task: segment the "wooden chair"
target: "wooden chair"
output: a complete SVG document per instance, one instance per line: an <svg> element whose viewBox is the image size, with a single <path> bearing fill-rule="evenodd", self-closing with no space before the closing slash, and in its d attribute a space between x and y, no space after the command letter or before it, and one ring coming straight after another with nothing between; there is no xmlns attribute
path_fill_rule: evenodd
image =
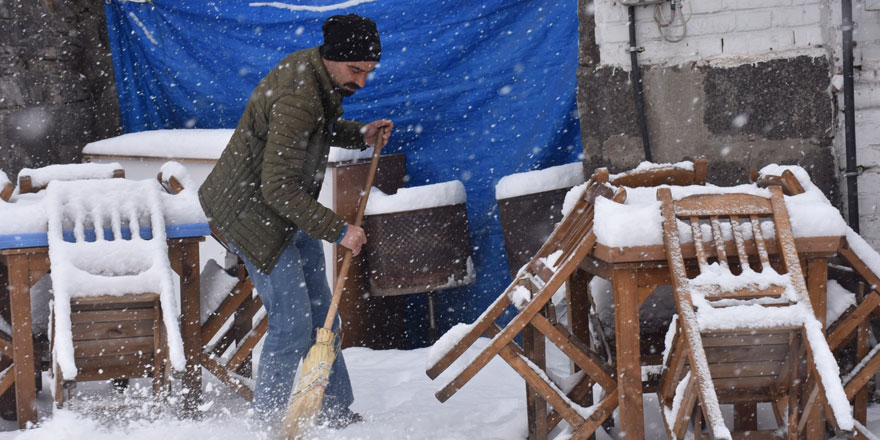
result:
<svg viewBox="0 0 880 440"><path fill-rule="evenodd" d="M154 390L160 391L166 381L166 363L177 369L183 369L183 347L177 320L177 304L167 252L164 218L157 188L153 184L119 179L62 181L49 187L46 197L49 208L49 255L54 294L51 372L56 382L55 398L58 408L63 405L65 389L71 394L76 381L152 377Z"/></svg>
<svg viewBox="0 0 880 440"><path fill-rule="evenodd" d="M35 184L30 173L38 173L44 171L48 172L57 170L58 177L53 177L49 180L69 180L92 179L117 178L124 178L125 174L124 169L113 167L119 164L109 164L105 165L97 164L75 164L69 164L51 165L47 167L20 172L18 177L19 181L19 192L23 194L28 193L36 193L46 188L47 183ZM95 166L100 166L101 168L96 170Z"/></svg>
<svg viewBox="0 0 880 440"><path fill-rule="evenodd" d="M617 405L616 381L612 377L614 373L586 344L555 320L555 314L547 307L553 295L572 275L583 258L589 253L596 241L592 228L594 199L598 197L612 198L613 189L607 185L607 173L590 179L584 192L569 214L565 216L542 247L505 290L457 342L428 368L427 373L432 379L436 378L467 350L483 334L493 338L492 343L482 351L442 389L435 395L443 403L463 386L495 356L499 355L526 381L531 417L540 426L544 436L562 420L568 421L575 433L571 438L587 438L608 418ZM566 392L546 374L543 356L543 344L544 336L559 347L585 374L573 388ZM585 407L585 398L590 398L593 383L601 384L605 396L595 405ZM495 322L511 304L519 311L505 327ZM540 338L525 336L526 348L520 348L513 339L522 332L535 332ZM621 189L613 197L616 202L623 202L626 193ZM535 405L535 401L549 403L553 410L548 412L545 405ZM538 347L527 346L532 341L541 341Z"/></svg>
<svg viewBox="0 0 880 440"><path fill-rule="evenodd" d="M765 188L774 185L778 185L783 189L783 193L789 196L801 194L805 192L805 190L796 177L790 170L785 170L779 175L762 175L755 169L751 169L749 177L750 181L760 187Z"/></svg>
<svg viewBox="0 0 880 440"><path fill-rule="evenodd" d="M201 327L201 344L203 349L200 355L200 364L248 401L253 401L253 390L240 378L251 376L250 365L253 350L268 330L268 321L266 316L262 317L255 327L252 323L253 319L262 307L262 301L255 293L254 288L242 260L238 257L238 261L232 271L239 281L219 306L210 314ZM165 175L160 171L157 176L158 183L170 194L177 194L185 190L184 185L173 175ZM212 236L229 252L233 252L220 233L212 228ZM232 352L224 357L232 346ZM231 319L232 325L226 325Z"/></svg>
<svg viewBox="0 0 880 440"><path fill-rule="evenodd" d="M610 177L609 183L615 186L623 186L632 188L641 187L653 187L664 185L684 186L691 185L704 185L706 181L708 168L708 161L704 158L698 158L692 162L692 167L678 166L674 164L664 165L656 165L643 169L636 168Z"/></svg>
<svg viewBox="0 0 880 440"><path fill-rule="evenodd" d="M821 324L813 314L781 189L777 186L770 186L771 199L749 194L700 194L674 201L669 188L658 189L658 198L662 203L664 239L679 319L673 323L671 346L665 360L658 396L665 415L664 422L670 437L683 438L689 420L694 420L695 437L701 434L700 421L704 418L711 438L732 438L721 417L720 403L753 404L757 402L770 402L779 425L787 428L787 438L800 438L812 411L824 410L828 419L837 430L850 431L854 428L850 409L825 403L847 401L836 371L837 365L825 340ZM775 240L766 240L760 223L770 220L774 224ZM771 263L767 253L770 246L777 246L782 261ZM697 268L685 266L685 257L696 257ZM750 431L749 435L772 436L774 432ZM683 244L679 234L691 235L692 243Z"/></svg>

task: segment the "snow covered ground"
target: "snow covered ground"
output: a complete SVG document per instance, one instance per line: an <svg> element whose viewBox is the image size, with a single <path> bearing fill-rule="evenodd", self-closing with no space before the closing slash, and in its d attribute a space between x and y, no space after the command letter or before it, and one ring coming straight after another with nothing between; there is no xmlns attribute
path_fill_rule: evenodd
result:
<svg viewBox="0 0 880 440"><path fill-rule="evenodd" d="M447 402L442 404L434 398L434 393L462 364L454 365L436 381L431 381L424 373L428 349L406 351L394 350L378 351L362 348L349 348L344 351L351 373L356 398L353 408L366 417L366 421L339 431L320 429L313 435L316 440L334 439L365 440L409 439L418 440L524 439L527 435L524 382L498 357ZM176 400L161 404L151 401L148 381L136 381L123 396L113 391L109 384L96 382L80 383L73 410L52 411L48 392L40 392L39 409L42 418L39 427L26 431L0 432L0 439L43 440L87 439L94 440L144 439L181 440L209 439L216 440L273 439L262 425L251 420L247 403L206 372L204 376L204 393L203 416L199 421L175 417ZM666 438L654 395L645 397L646 439ZM874 433L880 433L880 405L869 407L868 426ZM458 362L468 361L489 341L482 338ZM759 406L759 425L772 426L770 410ZM564 368L557 353L551 350L548 355L557 368ZM15 422L3 422L0 429L14 430ZM602 432L596 438L603 439L616 438ZM44 376L44 390L48 389L48 378ZM731 417L729 409L724 416Z"/></svg>

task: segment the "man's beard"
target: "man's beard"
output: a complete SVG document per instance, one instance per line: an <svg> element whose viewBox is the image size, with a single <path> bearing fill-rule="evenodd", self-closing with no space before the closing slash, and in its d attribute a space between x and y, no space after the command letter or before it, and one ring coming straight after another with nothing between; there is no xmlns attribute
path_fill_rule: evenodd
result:
<svg viewBox="0 0 880 440"><path fill-rule="evenodd" d="M343 87L337 87L337 89L343 97L348 97L353 95L356 91L360 89L360 86L352 82L350 82L343 85Z"/></svg>

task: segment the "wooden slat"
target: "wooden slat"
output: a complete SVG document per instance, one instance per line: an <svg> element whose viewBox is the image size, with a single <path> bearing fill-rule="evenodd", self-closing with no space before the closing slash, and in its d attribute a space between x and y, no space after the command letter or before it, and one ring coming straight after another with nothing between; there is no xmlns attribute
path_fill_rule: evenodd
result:
<svg viewBox="0 0 880 440"><path fill-rule="evenodd" d="M11 196L14 191L14 185L10 182L6 182L0 190L0 200L7 202L9 201Z"/></svg>
<svg viewBox="0 0 880 440"><path fill-rule="evenodd" d="M12 366L10 370L6 372L0 380L0 395L4 395L14 384L15 379L15 375L14 366Z"/></svg>
<svg viewBox="0 0 880 440"><path fill-rule="evenodd" d="M753 376L751 377L738 377L716 378L713 377L712 380L717 390L722 390L727 389L732 391L744 388L754 388L769 387L775 384L776 377L772 376Z"/></svg>
<svg viewBox="0 0 880 440"><path fill-rule="evenodd" d="M852 399L860 389L862 389L880 368L880 350L871 357L863 368L852 378L844 385L844 390L848 398Z"/></svg>
<svg viewBox="0 0 880 440"><path fill-rule="evenodd" d="M154 338L152 334L148 335L150 336L112 339L103 339L79 341L74 341L74 354L75 358L88 357L113 356L117 355L134 354L145 354L154 352Z"/></svg>
<svg viewBox="0 0 880 440"><path fill-rule="evenodd" d="M789 345L779 345L761 344L763 345L734 347L721 347L705 348L707 362L714 363L748 362L757 360L784 361L789 354Z"/></svg>
<svg viewBox="0 0 880 440"><path fill-rule="evenodd" d="M708 264L708 260L705 251L704 246L702 229L699 217L694 216L689 219L692 231L693 240L692 240L698 264L702 267Z"/></svg>
<svg viewBox="0 0 880 440"><path fill-rule="evenodd" d="M722 267L727 268L728 266L728 258L725 249L723 236L718 216L710 216L709 219L711 227L713 239L715 246L718 262Z"/></svg>
<svg viewBox="0 0 880 440"><path fill-rule="evenodd" d="M207 354L202 352L201 357L201 364L220 380L229 386L237 393L247 401L252 402L253 400L253 391L242 382L231 375L228 370Z"/></svg>
<svg viewBox="0 0 880 440"><path fill-rule="evenodd" d="M435 379L466 351L477 339L493 325L495 321L506 309L511 304L508 295L514 286L512 284L505 292L498 296L489 308L475 322L471 330L463 336L461 340L453 346L450 350L427 369L426 373L431 379Z"/></svg>
<svg viewBox="0 0 880 440"><path fill-rule="evenodd" d="M596 235L591 232L581 242L572 258L566 260L542 290L507 326L493 341L490 345L483 350L454 378L442 389L434 395L442 402L446 400L468 381L510 342L541 309L577 267L579 262L592 248L596 241Z"/></svg>
<svg viewBox="0 0 880 440"><path fill-rule="evenodd" d="M765 241L758 216L754 215L750 215L749 217L752 228L753 240L756 246L762 267L768 267L770 263L769 262L768 248ZM777 247L774 247L775 250Z"/></svg>
<svg viewBox="0 0 880 440"><path fill-rule="evenodd" d="M781 344L788 345L792 330L786 331L783 329L755 329L748 332L750 333L723 333L703 332L703 344L704 348L729 346L754 345L768 345L772 344L777 345Z"/></svg>
<svg viewBox="0 0 880 440"><path fill-rule="evenodd" d="M675 201L675 216L680 217L723 215L727 216L734 215L742 216L753 215L770 215L773 211L768 199L757 195L737 193L738 194L697 194Z"/></svg>
<svg viewBox="0 0 880 440"><path fill-rule="evenodd" d="M544 335L571 359L594 380L598 383L606 390L617 388L617 382L611 377L610 372L605 370L603 361L588 351L584 351L585 347L580 347L576 346L575 338L561 326L554 326L541 315L537 313L530 323Z"/></svg>
<svg viewBox="0 0 880 440"><path fill-rule="evenodd" d="M28 423L37 423L36 394L34 368L34 355L32 342L31 307L30 301L29 258L27 254L6 255L5 260L9 272L8 283L13 345L13 356L15 364L15 385L18 429L25 429Z"/></svg>
<svg viewBox="0 0 880 440"><path fill-rule="evenodd" d="M776 285L771 285L766 288L762 288L756 285L750 285L731 291L723 290L723 288L714 286L706 287L701 287L701 291L705 291L705 298L708 300L737 299L743 300L768 297L771 298L777 298L782 296L786 289L784 286Z"/></svg>
<svg viewBox="0 0 880 440"><path fill-rule="evenodd" d="M80 381L101 380L120 378L128 378L143 377L151 375L153 370L153 357L151 354L147 355L140 355L131 354L118 356L81 358L76 360L78 371L76 379Z"/></svg>
<svg viewBox="0 0 880 440"><path fill-rule="evenodd" d="M847 244L839 252L840 254L861 277L865 279L870 286L871 284L871 290L880 288L880 274L875 274Z"/></svg>
<svg viewBox="0 0 880 440"><path fill-rule="evenodd" d="M236 371L251 353L253 349L265 334L268 327L268 319L264 316L253 330L249 334L247 338L237 347L236 351L227 363L226 368L231 371Z"/></svg>
<svg viewBox="0 0 880 440"><path fill-rule="evenodd" d="M613 388L608 395L602 400L591 415L581 426L577 427L577 431L569 438L572 440L584 440L590 437L609 416L613 413L614 409L618 407L618 393Z"/></svg>
<svg viewBox="0 0 880 440"><path fill-rule="evenodd" d="M688 423L694 411L694 408L697 400L696 383L695 377L692 375L688 377L688 381L684 389L678 414L675 415L674 422L671 429L677 438L684 438L684 434ZM695 431L701 429L695 427Z"/></svg>
<svg viewBox="0 0 880 440"><path fill-rule="evenodd" d="M73 341L98 340L105 340L118 338L151 336L153 333L153 327L155 320L138 320L136 321L98 322L91 324L86 323L74 324L72 327Z"/></svg>
<svg viewBox="0 0 880 440"><path fill-rule="evenodd" d="M567 422L574 426L581 426L586 420L562 398L557 391L551 386L534 370L529 365L526 361L523 356L516 354L512 350L505 346L499 351L499 355L522 377L539 393L541 394L554 409L560 413Z"/></svg>
<svg viewBox="0 0 880 440"><path fill-rule="evenodd" d="M680 333L678 326L676 326L676 333L673 339L673 349L668 359L662 375L658 393L666 401L671 402L674 396L675 390L679 380L683 375L685 364L687 358L686 347Z"/></svg>
<svg viewBox="0 0 880 440"><path fill-rule="evenodd" d="M73 314L78 310L83 311L121 309L152 309L152 303L159 300L159 295L155 293L134 293L136 294L111 295L73 297L70 301L71 311Z"/></svg>
<svg viewBox="0 0 880 440"><path fill-rule="evenodd" d="M736 247L736 254L743 271L744 270L749 267L749 257L747 251L746 253L744 236L742 232L742 225L738 216L731 216L730 221L732 233Z"/></svg>
<svg viewBox="0 0 880 440"><path fill-rule="evenodd" d="M778 376L785 367L785 363L781 361L766 361L763 360L755 362L721 363L710 364L710 373L713 380L725 378L750 377L766 377L774 379Z"/></svg>
<svg viewBox="0 0 880 440"><path fill-rule="evenodd" d="M216 334L245 300L252 295L253 289L253 285L249 278L238 282L229 295L222 301L220 305L206 320L201 329L201 342L203 346L208 344L212 340Z"/></svg>
<svg viewBox="0 0 880 440"><path fill-rule="evenodd" d="M142 309L108 310L94 311L75 311L71 312L70 317L71 323L75 325L77 324L125 321L150 320L151 321L155 319L155 310L144 308Z"/></svg>
<svg viewBox="0 0 880 440"><path fill-rule="evenodd" d="M839 321L827 338L828 345L833 352L839 349L842 345L853 333L861 322L865 321L880 304L880 295L877 291L873 291L844 319Z"/></svg>

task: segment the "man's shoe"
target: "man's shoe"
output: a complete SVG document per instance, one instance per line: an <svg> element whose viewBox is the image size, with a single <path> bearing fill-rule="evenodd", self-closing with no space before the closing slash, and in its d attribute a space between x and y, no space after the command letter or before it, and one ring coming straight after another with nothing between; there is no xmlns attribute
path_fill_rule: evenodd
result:
<svg viewBox="0 0 880 440"><path fill-rule="evenodd" d="M339 410L328 412L323 412L318 416L318 425L324 425L332 429L337 430L343 429L348 426L354 423L358 423L364 421L363 417L359 414L347 408L343 410Z"/></svg>

